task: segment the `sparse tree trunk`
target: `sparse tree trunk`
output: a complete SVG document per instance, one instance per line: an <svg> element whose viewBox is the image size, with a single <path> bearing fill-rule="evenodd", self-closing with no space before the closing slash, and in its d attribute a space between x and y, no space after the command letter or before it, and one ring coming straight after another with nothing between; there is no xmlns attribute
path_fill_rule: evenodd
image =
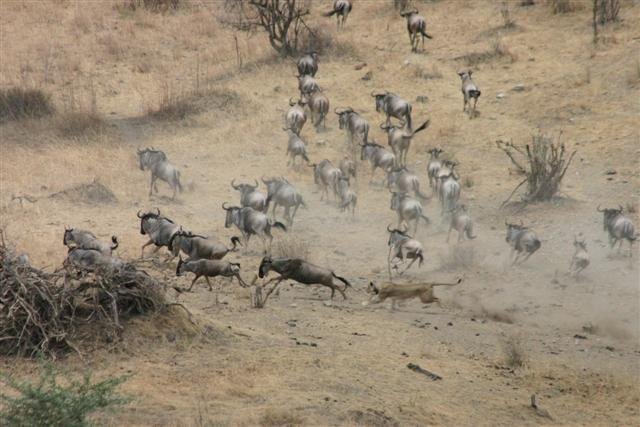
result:
<svg viewBox="0 0 640 427"><path fill-rule="evenodd" d="M593 43L597 45L597 16L598 4L598 0L593 0L593 18L592 16L593 24Z"/></svg>

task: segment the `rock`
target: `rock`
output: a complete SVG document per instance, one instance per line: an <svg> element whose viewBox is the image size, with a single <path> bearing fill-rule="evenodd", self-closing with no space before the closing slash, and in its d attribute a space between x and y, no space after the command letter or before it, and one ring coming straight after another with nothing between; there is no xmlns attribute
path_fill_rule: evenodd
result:
<svg viewBox="0 0 640 427"><path fill-rule="evenodd" d="M428 97L424 95L420 95L416 97L416 102L425 103L429 102L428 101Z"/></svg>
<svg viewBox="0 0 640 427"><path fill-rule="evenodd" d="M497 99L502 99L506 97L506 94L505 94L501 92L502 93L498 93L496 96Z"/></svg>
<svg viewBox="0 0 640 427"><path fill-rule="evenodd" d="M613 169L610 168L605 171L605 175L613 175L617 174L617 171Z"/></svg>
<svg viewBox="0 0 640 427"><path fill-rule="evenodd" d="M524 84L516 84L512 89L512 91L517 92L521 92L525 91L526 88Z"/></svg>
<svg viewBox="0 0 640 427"><path fill-rule="evenodd" d="M323 301L323 303L325 306L329 307L333 306L333 302L329 300L325 301Z"/></svg>
<svg viewBox="0 0 640 427"><path fill-rule="evenodd" d="M368 71L361 79L361 80L368 81L372 79L373 75L372 71Z"/></svg>
<svg viewBox="0 0 640 427"><path fill-rule="evenodd" d="M362 63L356 64L354 68L356 69L354 70L360 70L368 65L366 64L368 63L363 62Z"/></svg>
<svg viewBox="0 0 640 427"><path fill-rule="evenodd" d="M297 307L297 304L296 303L292 303L291 302L290 307L295 308Z"/></svg>

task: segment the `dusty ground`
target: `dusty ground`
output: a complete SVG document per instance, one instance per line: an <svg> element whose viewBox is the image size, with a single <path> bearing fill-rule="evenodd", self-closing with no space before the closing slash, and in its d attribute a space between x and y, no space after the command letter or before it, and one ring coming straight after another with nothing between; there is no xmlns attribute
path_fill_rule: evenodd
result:
<svg viewBox="0 0 640 427"><path fill-rule="evenodd" d="M498 5L484 1L418 3L433 36L424 53L410 55L404 23L388 2L358 2L345 30L336 34L333 21L319 16L327 2L314 6L310 24L327 26L338 46L322 56L317 77L334 107L351 105L372 122L373 137L384 144L370 91L389 88L412 102L415 121L431 118L431 127L414 140L409 157L425 186L426 149L437 145L460 162L460 176L471 179L462 192L476 222L477 240L448 247L436 200L425 206L434 223L417 234L426 247L427 262L404 280L448 279L465 272L466 282L453 289L438 289L444 305L424 307L414 300L395 312L363 306L367 281L386 281L386 225L396 219L388 207L388 193L362 174L357 185L360 201L355 219L321 200L309 170L287 170L282 116L297 87L292 62L275 59L262 36L237 36L244 68L238 72L233 34L216 23L214 4L193 4L177 12L163 15L117 7L117 3L3 2L1 6L1 85L37 86L51 93L60 113L55 118L1 124L0 220L7 237L38 266L54 269L63 261L62 232L65 225L91 229L104 238L116 233L122 242L119 257L136 258L143 240L134 212L156 206L186 228L226 240L235 232L225 228L221 202L238 200L228 184L231 179L252 180L263 175L285 175L300 188L309 207L300 211L289 237L277 234L277 240L298 240L315 263L330 266L355 284L348 300L324 304L328 291L287 285L261 310L251 309L247 292L222 281L213 294L202 285L178 298L194 314L203 335L178 337L163 319L137 320L115 348L61 361L67 369L92 369L102 375L133 373L123 389L137 398L134 403L103 419L111 425L531 425L535 424L630 425L638 421L640 308L637 255L626 257L609 251L596 205L638 204L638 151L640 5L623 1L622 21L603 30L604 43L592 46L588 7L566 15L552 15L547 4L526 7L510 6L517 26L504 30ZM525 143L538 131L561 138L578 153L564 181L561 197L552 203L497 208L520 179L508 172L508 158L494 146L497 139ZM180 169L188 190L173 203L167 186L160 184L161 197L147 198L148 174L137 169L135 149L146 146L161 148ZM474 78L482 90L478 117L470 121L462 112L457 70L465 61L454 59L470 53L490 51L498 40L509 53L474 65ZM538 231L543 247L524 266L508 268L503 220L521 219ZM308 124L304 131L311 160L338 160L349 151L332 113L327 132L317 133ZM203 112L178 121L153 120L145 114L164 96L197 91ZM66 110L90 108L92 97L107 126L97 132L70 138L60 134L58 122ZM48 195L96 179L114 192L115 204L90 204ZM566 275L575 232L586 235L592 262L580 280ZM230 257L241 261L245 278L253 278L261 255L259 245ZM509 369L504 350L515 340L526 360L526 368ZM20 375L32 375L37 368L29 362L4 358L1 368ZM149 270L171 284L188 285L190 278L173 278L173 263L162 270L149 266ZM444 377L433 382L405 366L415 363ZM528 404L532 393L551 418L536 413ZM24 194L37 198L35 203L12 198ZM421 94L429 97L426 103L413 102ZM510 90L522 82L524 92ZM360 80L370 70L372 80Z"/></svg>

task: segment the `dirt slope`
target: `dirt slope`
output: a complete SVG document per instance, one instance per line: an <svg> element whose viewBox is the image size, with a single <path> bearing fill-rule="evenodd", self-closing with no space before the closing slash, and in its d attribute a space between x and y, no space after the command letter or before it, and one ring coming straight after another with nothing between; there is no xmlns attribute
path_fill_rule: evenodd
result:
<svg viewBox="0 0 640 427"><path fill-rule="evenodd" d="M416 234L426 247L427 261L403 280L447 280L463 272L467 280L458 287L438 290L443 307L408 303L397 312L362 306L368 281L386 281L387 225L396 220L379 171L370 186L367 165L361 165L357 187L359 202L355 219L321 199L309 169L293 170L286 168L286 134L280 129L289 98L297 93L293 62L273 57L263 36L237 36L244 69L237 71L233 33L217 24L215 4L191 4L175 13L157 14L106 3L1 3L1 85L37 86L52 93L61 115L74 103L81 109L90 108L92 97L107 126L98 133L69 138L60 135L57 118L0 124L0 224L8 237L40 267L57 268L66 254L61 244L63 225L89 228L105 239L115 233L122 243L118 255L135 259L143 242L135 211L155 207L191 230L227 241L236 230L225 229L221 202L239 200L228 184L232 178L249 181L264 175L285 175L302 191L309 208L300 210L288 238L303 241L312 261L332 268L355 285L347 300L324 304L328 290L285 285L263 311L249 308L248 292L222 281L214 294L202 285L179 298L208 333L198 338L175 337L171 326L142 321L114 349L62 362L71 369L89 367L103 374L135 373L123 388L138 400L104 420L113 425L273 425L302 423L312 425L630 425L638 420L640 308L637 248L632 258L610 253L597 205L639 205L638 56L640 13L634 2L623 2L622 21L603 30L604 44L592 46L588 8L564 15L552 15L547 4L511 8L516 28L503 29L498 5L487 1L418 3L434 39L427 41L425 53L410 54L404 22L387 2L360 1L343 32L336 33L333 21L320 17L327 3L314 4L309 23L326 27L337 47L322 56L317 78L334 107L352 106L372 123L372 138L385 145L370 91L390 89L412 102L414 122L431 119L431 127L414 139L409 157L426 190L426 149L437 145L461 163L462 195L476 223L477 240L449 247L436 198L424 206L433 223ZM525 207L497 208L521 178L508 172L508 158L494 146L497 139L525 143L540 129L579 150L556 201ZM134 149L147 146L161 148L180 169L187 191L171 202L168 187L160 183L160 196L147 197L149 173L138 170ZM538 231L543 247L524 266L508 267L503 220L521 220ZM474 78L482 90L477 119L464 116L456 69L465 66L464 55L494 51L499 40L502 55L474 65ZM350 151L332 113L327 132L317 133L308 124L303 133L313 163L326 158L336 162ZM177 121L152 120L145 113L164 97L183 95L197 90L205 94L196 100L202 112ZM49 195L95 179L115 193L116 203L85 203ZM579 280L566 275L574 233L586 235L592 263ZM262 250L256 241L250 249L230 256L242 263L243 277L254 277ZM513 370L505 362L505 343L516 337L528 366ZM171 284L187 285L191 278L175 278L175 264L149 270ZM2 359L2 370L33 373L36 368L27 362ZM435 382L406 368L407 363L415 363L444 377ZM528 404L532 393L551 418L536 413ZM37 198L35 203L12 198L24 194Z"/></svg>

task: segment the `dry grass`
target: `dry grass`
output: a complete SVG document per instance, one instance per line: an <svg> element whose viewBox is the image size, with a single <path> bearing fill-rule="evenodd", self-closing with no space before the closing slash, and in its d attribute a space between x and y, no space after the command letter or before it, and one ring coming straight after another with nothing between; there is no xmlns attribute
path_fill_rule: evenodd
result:
<svg viewBox="0 0 640 427"><path fill-rule="evenodd" d="M284 410L280 409L267 409L261 417L258 423L262 426L269 427L290 427L302 425L304 422L303 418L294 414L289 411Z"/></svg>
<svg viewBox="0 0 640 427"><path fill-rule="evenodd" d="M272 249L273 257L300 258L309 260L311 255L311 249L309 243L305 240L292 236L286 235L288 236L283 236L279 239L275 240Z"/></svg>
<svg viewBox="0 0 640 427"><path fill-rule="evenodd" d="M413 71L413 76L419 78L427 80L436 79L442 79L443 75L439 68L433 63L430 69L425 69L418 65L415 65Z"/></svg>
<svg viewBox="0 0 640 427"><path fill-rule="evenodd" d="M517 56L511 52L501 39L497 38L491 42L490 49L480 52L474 52L455 58L457 60L463 61L468 67L473 67L483 63L489 62L500 59L507 59L511 62L515 62L517 60Z"/></svg>
<svg viewBox="0 0 640 427"><path fill-rule="evenodd" d="M504 340L502 344L502 348L504 355L504 363L508 366L512 368L522 368L526 367L528 363L528 359L526 355L525 351L520 339L515 336L510 336Z"/></svg>
<svg viewBox="0 0 640 427"><path fill-rule="evenodd" d="M105 131L106 127L106 122L99 114L88 111L71 111L69 112L59 114L56 118L56 126L61 136L66 138L89 137L97 135Z"/></svg>
<svg viewBox="0 0 640 427"><path fill-rule="evenodd" d="M17 120L23 118L36 118L52 114L54 111L54 107L51 101L51 96L39 89L27 89L15 87L15 88L0 90L0 122L11 120Z"/></svg>
<svg viewBox="0 0 640 427"><path fill-rule="evenodd" d="M581 10L585 8L586 2L579 1L573 0L549 0L548 3L550 4L551 10L553 14L562 14L569 13Z"/></svg>

